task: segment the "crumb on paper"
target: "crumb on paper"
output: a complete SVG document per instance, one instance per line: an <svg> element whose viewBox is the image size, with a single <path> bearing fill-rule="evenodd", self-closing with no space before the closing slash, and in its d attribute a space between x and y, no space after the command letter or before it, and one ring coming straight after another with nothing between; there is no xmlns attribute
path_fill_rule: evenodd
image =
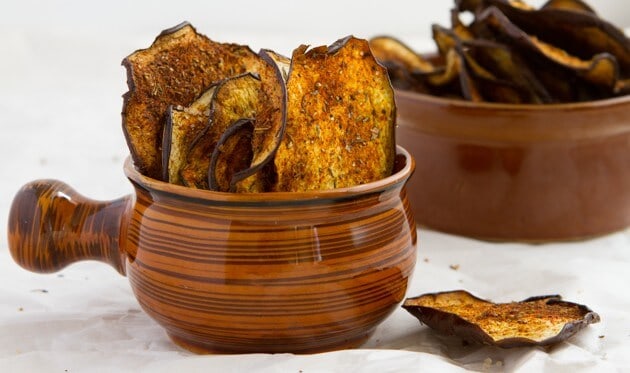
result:
<svg viewBox="0 0 630 373"><path fill-rule="evenodd" d="M457 270L461 267L460 266L459 264L453 264L449 265L449 268L456 271Z"/></svg>
<svg viewBox="0 0 630 373"><path fill-rule="evenodd" d="M599 335L598 338L601 339L605 338L605 335Z"/></svg>
<svg viewBox="0 0 630 373"><path fill-rule="evenodd" d="M429 258L426 257L422 260L426 263L429 263Z"/></svg>
<svg viewBox="0 0 630 373"><path fill-rule="evenodd" d="M24 310L24 308L23 307L19 307L18 310L18 312L23 312Z"/></svg>
<svg viewBox="0 0 630 373"><path fill-rule="evenodd" d="M493 363L492 359L489 357L487 357L483 362L483 368L484 370L488 370L491 366L492 368Z"/></svg>
<svg viewBox="0 0 630 373"><path fill-rule="evenodd" d="M31 290L31 292L47 293L50 292L46 289L35 289Z"/></svg>
<svg viewBox="0 0 630 373"><path fill-rule="evenodd" d="M43 157L39 159L39 165L42 166L46 166L48 163L48 159Z"/></svg>

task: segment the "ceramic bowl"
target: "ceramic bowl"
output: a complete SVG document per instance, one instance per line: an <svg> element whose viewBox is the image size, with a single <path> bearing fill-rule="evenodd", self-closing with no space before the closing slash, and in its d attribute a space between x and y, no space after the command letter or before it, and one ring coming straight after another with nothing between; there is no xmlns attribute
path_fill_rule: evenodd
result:
<svg viewBox="0 0 630 373"><path fill-rule="evenodd" d="M489 240L548 241L581 239L621 230L630 225L630 96L586 103L541 105L480 104L441 98L405 91L397 91L398 120L397 139L399 144L409 150L416 161L416 171L408 186L408 192L417 223L440 231Z"/></svg>
<svg viewBox="0 0 630 373"><path fill-rule="evenodd" d="M134 193L114 201L98 202L82 197L64 183L52 180L34 181L24 186L15 197L9 216L9 247L16 262L34 272L52 272L78 260L95 259L107 262L128 278L138 302L149 315L164 327L173 341L194 352L314 352L358 346L403 300L416 261L416 228L406 195L405 184L414 169L414 161L404 149L398 148L395 174L373 183L343 189L297 193L233 194L191 189L154 180L139 174L128 159L123 169L134 188Z"/></svg>

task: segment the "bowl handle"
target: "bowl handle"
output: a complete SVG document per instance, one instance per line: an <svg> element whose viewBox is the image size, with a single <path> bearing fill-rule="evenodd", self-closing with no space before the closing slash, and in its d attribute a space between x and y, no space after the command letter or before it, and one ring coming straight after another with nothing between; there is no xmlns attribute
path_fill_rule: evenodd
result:
<svg viewBox="0 0 630 373"><path fill-rule="evenodd" d="M82 196L65 183L55 180L37 180L24 185L15 196L9 213L8 236L9 248L14 260L22 267L33 272L44 273L55 272L72 263L83 260L98 260L108 263L125 276L125 252L120 242L123 219L131 207L131 194L113 201L95 201Z"/></svg>

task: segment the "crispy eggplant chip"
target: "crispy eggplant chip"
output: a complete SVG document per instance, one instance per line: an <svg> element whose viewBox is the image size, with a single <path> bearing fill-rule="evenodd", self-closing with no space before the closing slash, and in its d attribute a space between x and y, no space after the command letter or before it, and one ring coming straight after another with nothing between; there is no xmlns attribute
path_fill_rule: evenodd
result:
<svg viewBox="0 0 630 373"><path fill-rule="evenodd" d="M438 70L433 73L425 75L425 79L433 86L444 86L458 79L462 71L463 61L461 57L457 52L456 48L452 48L445 53L445 64L444 69Z"/></svg>
<svg viewBox="0 0 630 373"><path fill-rule="evenodd" d="M369 40L370 47L374 56L380 64L384 66L387 70L392 84L396 89L411 90L426 93L433 93L433 90L427 86L425 77L428 75L441 75L444 71L444 66L437 66L429 59L417 53L408 46L397 39L387 36L378 36Z"/></svg>
<svg viewBox="0 0 630 373"><path fill-rule="evenodd" d="M288 102L286 132L274 159L277 176L276 191L298 191L340 188L371 182L391 175L395 156L394 132L396 115L393 90L385 68L379 64L373 56L367 41L350 36L336 42L329 47L323 46L310 49L303 45L294 50L287 85Z"/></svg>
<svg viewBox="0 0 630 373"><path fill-rule="evenodd" d="M231 185L236 185L236 192L261 192L268 191L269 179L275 176L269 174L269 168L263 170L264 166L272 161L283 137L286 125L287 101L287 92L285 82L286 78L283 72L290 60L272 51L266 50L260 50L260 57L267 62L268 68L264 70L264 75L262 77L261 94L256 111L255 124L251 141L252 155L251 164L246 168L237 170L233 175L234 180L230 180Z"/></svg>
<svg viewBox="0 0 630 373"><path fill-rule="evenodd" d="M614 56L608 53L601 53L594 56L590 60L585 60L570 54L563 50L555 46L541 40L537 36L530 35L521 29L496 7L492 6L486 9L478 18L478 22L487 24L496 31L511 42L547 58L551 62L572 70L587 81L591 83L608 87L612 90L619 79L619 70L617 62Z"/></svg>
<svg viewBox="0 0 630 373"><path fill-rule="evenodd" d="M483 102L483 97L471 75L466 62L461 40L455 32L438 25L432 25L433 38L441 54L445 56L445 70L439 74L433 74L427 75L427 81L433 86L443 86L448 85L454 81L458 81L458 91L461 98L475 102ZM491 76L486 76L486 78L491 78ZM479 69L478 73L483 72Z"/></svg>
<svg viewBox="0 0 630 373"><path fill-rule="evenodd" d="M553 99L545 87L519 55L505 45L481 39L463 41L464 53L469 64L476 63L487 71L492 73L495 79L511 83L519 93L519 98L517 102L534 104L551 103ZM496 102L505 102L499 98Z"/></svg>
<svg viewBox="0 0 630 373"><path fill-rule="evenodd" d="M236 179L235 174L249 167L252 161L253 153L251 145L254 128L253 119L245 118L238 120L225 130L218 141L211 156L208 174L208 179L209 189L224 192L234 192L236 187L234 181Z"/></svg>
<svg viewBox="0 0 630 373"><path fill-rule="evenodd" d="M544 346L556 344L567 339L590 324L600 322L600 316L584 305L563 301L557 296L532 297L520 302L502 303L494 303L478 298L467 292L461 290L456 291L428 294L406 299L402 307L419 319L419 321L442 334L458 336L471 343L490 345L506 348L526 346Z"/></svg>
<svg viewBox="0 0 630 373"><path fill-rule="evenodd" d="M255 118L257 112L265 100L262 90L262 82L258 76L250 73L246 73L224 80L218 84L211 102L209 121L206 127L193 142L185 163L180 172L182 181L187 186L202 189L208 189L208 173L211 157L220 138L231 125L242 118Z"/></svg>
<svg viewBox="0 0 630 373"><path fill-rule="evenodd" d="M215 81L246 72L259 72L262 61L255 53L245 46L215 42L200 34L187 22L170 29L163 31L148 49L139 50L126 57L122 63L127 71L127 80L129 91L125 94L122 112L123 130L134 162L139 171L148 176L159 179L164 175L161 169L163 163L161 159L162 154L161 143L166 114L169 106L188 106Z"/></svg>
<svg viewBox="0 0 630 373"><path fill-rule="evenodd" d="M445 55L451 50L456 48L462 41L454 31L439 25L435 24L431 26L432 32L432 36L438 49L438 51L441 55Z"/></svg>
<svg viewBox="0 0 630 373"><path fill-rule="evenodd" d="M182 184L180 173L186 162L188 153L193 142L207 126L209 119L211 102L216 90L216 85L213 85L188 107L169 107L166 122L164 129L162 149L163 149L163 180L173 184Z"/></svg>
<svg viewBox="0 0 630 373"><path fill-rule="evenodd" d="M431 62L417 53L411 48L399 40L388 36L377 36L369 40L369 46L375 58L380 62L386 64L390 61L394 61L398 63L411 73L431 73L435 71L435 68Z"/></svg>
<svg viewBox="0 0 630 373"><path fill-rule="evenodd" d="M583 60L590 60L596 55L603 53L611 54L618 62L624 77L630 75L630 41L622 30L599 17L592 11L578 11L557 6L544 6L540 9L523 9L503 0L485 0L486 4L494 6L512 22L529 35L535 36L541 40Z"/></svg>
<svg viewBox="0 0 630 373"><path fill-rule="evenodd" d="M415 91L439 96L500 102L538 104L572 102L596 100L630 93L630 41L620 29L600 18L592 8L582 0L550 0L538 9L521 0L455 0L455 6L451 13L451 29L436 25L432 26L433 35L439 54L445 62L441 64L433 64L434 70L428 73L410 73L400 66L406 66L392 57L384 62L394 85L398 89ZM473 21L465 24L460 17L464 13L473 13ZM465 64L460 67L455 57L447 55L454 49ZM458 78L459 84L453 84L454 71L469 74ZM406 61L414 61L413 51L407 51Z"/></svg>

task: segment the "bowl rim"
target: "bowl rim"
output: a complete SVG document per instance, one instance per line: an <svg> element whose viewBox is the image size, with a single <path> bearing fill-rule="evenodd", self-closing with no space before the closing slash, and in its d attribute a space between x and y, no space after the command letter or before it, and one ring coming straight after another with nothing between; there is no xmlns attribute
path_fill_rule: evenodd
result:
<svg viewBox="0 0 630 373"><path fill-rule="evenodd" d="M518 104L504 103L482 102L473 102L461 99L443 97L422 93L406 90L394 89L396 95L413 100L423 100L437 105L452 106L462 108L478 109L495 111L499 110L508 111L523 111L530 112L534 111L539 112L577 110L590 110L607 107L626 104L630 103L630 94L609 98L590 101L547 104Z"/></svg>
<svg viewBox="0 0 630 373"><path fill-rule="evenodd" d="M195 199L219 202L252 203L303 202L317 200L321 201L339 199L346 199L368 194L379 193L400 186L409 179L415 169L415 161L412 155L402 147L397 144L396 149L396 157L402 157L405 162L401 169L387 177L373 182L349 187L324 190L318 190L302 192L275 192L253 193L234 193L197 189L185 186L173 184L148 177L140 173L135 167L131 155L126 158L123 168L125 174L130 181L144 189L151 191L163 192L173 195Z"/></svg>
<svg viewBox="0 0 630 373"><path fill-rule="evenodd" d="M397 112L397 122L400 128L410 131L464 141L500 144L512 144L523 145L543 143L574 143L578 141L591 141L618 136L630 136L630 95L595 101L575 103L542 105L479 103L433 96L415 92L396 90ZM415 148L403 139L403 144L411 149Z"/></svg>

